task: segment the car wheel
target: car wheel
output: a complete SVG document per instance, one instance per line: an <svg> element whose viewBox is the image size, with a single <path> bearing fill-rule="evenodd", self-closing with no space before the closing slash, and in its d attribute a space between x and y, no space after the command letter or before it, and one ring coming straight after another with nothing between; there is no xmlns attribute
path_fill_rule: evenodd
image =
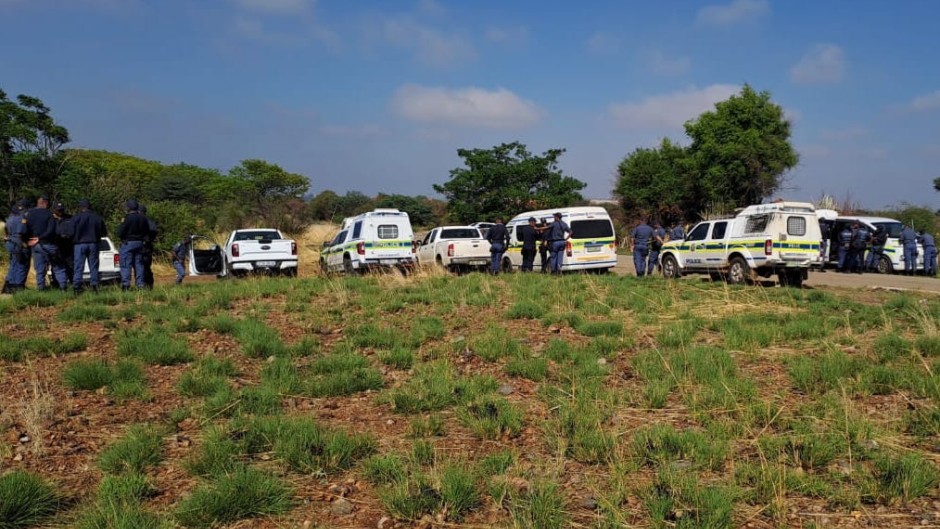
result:
<svg viewBox="0 0 940 529"><path fill-rule="evenodd" d="M778 279L781 286L785 286L797 288L801 288L803 281L803 274L801 270L783 270L778 273Z"/></svg>
<svg viewBox="0 0 940 529"><path fill-rule="evenodd" d="M436 266L441 269L446 269L443 263L443 258L439 255L437 255L435 261Z"/></svg>
<svg viewBox="0 0 940 529"><path fill-rule="evenodd" d="M672 254L667 254L662 259L662 272L664 277L668 279L677 279L681 277L681 273L676 259Z"/></svg>
<svg viewBox="0 0 940 529"><path fill-rule="evenodd" d="M353 266L350 258L348 255L344 257L343 264L343 268L344 272L348 275L356 275L356 270Z"/></svg>
<svg viewBox="0 0 940 529"><path fill-rule="evenodd" d="M736 256L731 259L727 277L728 284L745 284L751 281L752 275L751 270L746 261L741 256Z"/></svg>
<svg viewBox="0 0 940 529"><path fill-rule="evenodd" d="M894 272L894 268L892 263L889 257L882 255L879 260L877 266L877 271L882 274L890 274Z"/></svg>

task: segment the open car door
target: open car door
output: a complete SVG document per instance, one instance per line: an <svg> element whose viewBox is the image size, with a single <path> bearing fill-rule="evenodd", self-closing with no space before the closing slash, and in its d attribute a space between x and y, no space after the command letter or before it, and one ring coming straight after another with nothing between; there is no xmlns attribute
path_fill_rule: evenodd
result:
<svg viewBox="0 0 940 529"><path fill-rule="evenodd" d="M226 272L224 253L221 246L214 241L204 236L194 235L190 244L189 267L189 276L209 275L224 276Z"/></svg>

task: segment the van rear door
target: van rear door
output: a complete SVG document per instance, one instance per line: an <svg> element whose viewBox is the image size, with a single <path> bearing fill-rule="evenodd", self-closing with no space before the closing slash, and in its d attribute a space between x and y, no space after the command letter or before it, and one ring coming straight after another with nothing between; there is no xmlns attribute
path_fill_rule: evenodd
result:
<svg viewBox="0 0 940 529"><path fill-rule="evenodd" d="M565 269L594 268L606 268L613 267L616 263L616 241L613 225L609 217L587 215L571 219L569 225L571 229L570 246L567 257L563 262Z"/></svg>

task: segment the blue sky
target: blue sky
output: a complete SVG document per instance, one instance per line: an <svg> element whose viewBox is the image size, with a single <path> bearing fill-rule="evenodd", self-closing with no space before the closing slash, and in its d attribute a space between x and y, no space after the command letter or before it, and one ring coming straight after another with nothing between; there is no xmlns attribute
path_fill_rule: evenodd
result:
<svg viewBox="0 0 940 529"><path fill-rule="evenodd" d="M875 208L907 202L937 208L940 202L931 181L940 175L940 30L940 2L929 0L881 1L737 0L646 2L602 0L591 2L491 1L185 0L0 0L0 89L41 97L72 134L75 146L118 151L167 162L182 161L226 170L243 158L262 158L311 177L313 193L323 189L433 195L432 184L446 181L449 170L461 164L455 149L520 140L535 152L563 146L562 170L588 183L586 196L609 197L616 166L626 154L666 137L686 143L681 125L747 84L770 93L793 121L793 143L802 156L780 196L812 200L825 193Z"/></svg>

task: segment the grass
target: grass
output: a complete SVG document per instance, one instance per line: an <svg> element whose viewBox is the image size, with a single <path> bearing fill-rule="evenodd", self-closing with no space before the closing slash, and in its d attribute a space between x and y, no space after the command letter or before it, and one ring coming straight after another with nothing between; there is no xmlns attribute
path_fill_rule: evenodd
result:
<svg viewBox="0 0 940 529"><path fill-rule="evenodd" d="M115 474L132 473L140 474L149 467L157 464L161 461L164 452L163 441L163 432L151 425L137 425L130 428L123 438L104 449L99 457L99 465L104 472Z"/></svg>
<svg viewBox="0 0 940 529"><path fill-rule="evenodd" d="M497 439L504 436L515 436L520 432L523 422L521 410L504 398L488 395L484 395L468 403L458 411L457 415L460 421L476 436L481 439Z"/></svg>
<svg viewBox="0 0 940 529"><path fill-rule="evenodd" d="M363 391L380 389L384 383L381 373L370 365L368 360L364 357L355 353L347 352L341 352L318 358L313 364L310 370L313 375L304 392L314 397L331 397L349 395Z"/></svg>
<svg viewBox="0 0 940 529"><path fill-rule="evenodd" d="M72 332L62 337L56 338L41 336L32 336L24 338L16 338L0 335L0 360L15 362L21 361L28 357L36 357L55 356L82 351L86 349L88 341L87 336L81 332Z"/></svg>
<svg viewBox="0 0 940 529"><path fill-rule="evenodd" d="M410 379L404 384L390 392L389 397L396 412L403 413L417 413L445 409L459 403L468 401L482 394L495 391L498 385L494 379L487 377L476 377L466 378L460 377L448 362L436 361L418 366Z"/></svg>
<svg viewBox="0 0 940 529"><path fill-rule="evenodd" d="M191 362L194 358L186 342L178 338L171 337L165 330L156 328L143 331L137 330L126 331L119 335L117 351L120 356L137 358L148 364L167 366Z"/></svg>
<svg viewBox="0 0 940 529"><path fill-rule="evenodd" d="M281 480L270 474L246 467L238 467L228 474L216 477L198 487L187 497L181 501L176 509L176 518L184 527L205 528L237 521L284 513L292 506L292 492Z"/></svg>
<svg viewBox="0 0 940 529"><path fill-rule="evenodd" d="M884 503L890 504L896 501L906 502L926 495L934 491L940 482L940 473L935 466L922 457L916 454L905 454L898 457L884 456L876 459L872 473L873 481L872 490L867 493L868 498Z"/></svg>
<svg viewBox="0 0 940 529"><path fill-rule="evenodd" d="M119 400L145 397L147 392L146 380L140 365L131 360L122 360L113 365L105 360L95 359L75 360L66 365L63 371L63 379L67 387L78 390L94 391L101 388L108 387L112 395Z"/></svg>
<svg viewBox="0 0 940 529"><path fill-rule="evenodd" d="M523 529L560 529L568 526L569 518L566 509L564 496L559 486L553 482L541 480L533 483L528 490L516 492L510 495L508 510L512 519L514 526Z"/></svg>
<svg viewBox="0 0 940 529"><path fill-rule="evenodd" d="M21 471L13 471L0 476L0 529L17 529L35 526L44 522L53 516L60 507L60 496L54 488L42 478L32 473Z"/></svg>

